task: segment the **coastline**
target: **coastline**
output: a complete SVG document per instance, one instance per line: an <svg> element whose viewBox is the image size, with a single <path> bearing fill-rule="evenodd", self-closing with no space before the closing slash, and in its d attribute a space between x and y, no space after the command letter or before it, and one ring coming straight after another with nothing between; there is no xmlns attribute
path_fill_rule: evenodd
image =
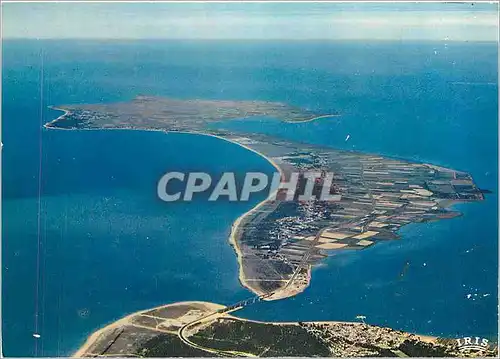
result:
<svg viewBox="0 0 500 359"><path fill-rule="evenodd" d="M55 119L43 125L44 128L57 128L49 125L55 124L57 121L61 120L68 115L72 113L70 111L60 107L52 106L48 106L48 108L54 110L59 111L63 111L64 113Z"/></svg>
<svg viewBox="0 0 500 359"><path fill-rule="evenodd" d="M274 322L273 321L269 322L250 319L243 318L229 314L225 317L236 319L242 321L261 324L287 325L295 325L299 322L288 322L284 321ZM348 321L304 321L304 323L314 324L318 325L327 324L337 324L358 325L363 325L365 324L372 325L372 324L360 322ZM421 340L425 342L434 343L440 337L407 332L416 336ZM376 326L381 327L383 326L373 325ZM385 327L391 329L393 328Z"/></svg>
<svg viewBox="0 0 500 359"><path fill-rule="evenodd" d="M254 153L268 161L280 174L283 179L284 173L277 163L262 153L254 149L247 145L231 139L217 135L205 132L193 131L171 131L164 129L133 127L134 126L126 127L74 128L62 128L48 125L55 123L71 113L71 111L60 107L50 106L48 107L55 110L64 111L62 115L44 125L45 129L66 130L80 130L88 131L111 130L130 130L139 131L160 132L168 135L172 133L207 136L216 138L242 147ZM236 254L238 265L238 279L242 286L258 296L263 296L267 293L252 287L245 276L243 268L243 254L237 240L237 234L244 219L252 214L276 196L276 190L265 199L258 203L252 208L235 219L232 223L228 241L233 248ZM292 291L286 291L288 284L278 290L270 296L261 299L268 301L283 299L294 296L304 291L310 285L312 273L312 268L310 264L307 268L307 284L298 290ZM466 200L442 200L440 206L444 208L451 208L455 205L467 202ZM310 122L324 118L342 116L341 115L325 115L316 117L302 121L283 121L289 123L295 123ZM441 166L421 162L430 168L448 170L450 169ZM349 152L362 153L358 151L346 151ZM457 212L459 217L462 212Z"/></svg>
<svg viewBox="0 0 500 359"><path fill-rule="evenodd" d="M197 301L185 301L183 302L176 302L142 310L131 313L111 323L106 325L90 334L84 343L75 353L70 356L73 358L77 358L81 357L85 354L89 354L88 351L92 345L96 343L101 335L110 330L113 330L121 326L130 324L130 320L136 316L149 311L181 305L202 304L215 311L225 307L223 305L211 302ZM271 321L262 321L243 318L231 314L225 313L223 317L240 321L260 324L285 325L299 325L299 322ZM303 323L318 325L340 324L357 326L368 325L383 328L388 328L367 323L350 321L304 321ZM423 335L416 333L404 332L416 336L421 341L428 343L435 343L439 338L435 336Z"/></svg>
<svg viewBox="0 0 500 359"><path fill-rule="evenodd" d="M84 343L71 357L76 358L82 357L82 356L99 337L102 334L106 331L114 329L124 324L128 324L129 320L138 315L153 310L165 308L173 306L181 305L198 304L202 304L212 308L213 310L217 310L222 308L225 306L218 304L209 302L199 301L186 301L182 302L178 302L162 305L156 307L140 310L129 314L100 328L93 332L89 335Z"/></svg>
<svg viewBox="0 0 500 359"><path fill-rule="evenodd" d="M286 120L282 122L289 123L306 123L321 119L326 118L330 118L341 117L341 114L333 114L329 115L325 115L314 117L313 118L299 121L290 121Z"/></svg>
<svg viewBox="0 0 500 359"><path fill-rule="evenodd" d="M176 133L180 133L192 135L200 135L209 136L224 140L240 146L255 153L265 159L283 176L283 172L277 163L272 159L250 147L243 143L231 139L208 133L195 131L169 131L165 129L161 129L134 127L127 127L75 128L64 128L49 126L43 125L47 129L70 130L74 129L79 130L95 131L102 130L125 130L161 132L165 134ZM247 282L243 269L242 262L243 254L237 240L238 231L241 229L242 222L249 216L259 210L259 208L268 202L272 194L269 197L258 203L252 208L238 217L233 221L228 239L237 255L237 259L239 267L239 273L238 277L241 284L252 292L258 295L265 294L251 287L251 283ZM118 323L112 323L107 326L98 330L88 338L85 344L92 339L94 340L108 327ZM452 207L456 204L462 203L467 201L461 201L445 200L440 205L445 208ZM52 107L52 109L63 111L62 115L47 124L54 123L72 112L60 108ZM446 168L425 163L425 165L431 168L441 168L449 170ZM310 281L311 273L311 268L308 268L308 278ZM136 312L125 317L124 320L140 312ZM423 338L434 338L431 336L426 336L415 334ZM312 323L337 323L336 322L309 322ZM282 298L294 296L300 292L298 292ZM357 323L355 322L338 322L339 323ZM281 299L275 298L270 299L264 298L266 300ZM308 280L308 284L303 289L307 288L310 282ZM343 151L348 152L360 152L358 151ZM417 161L409 160L412 162L418 163Z"/></svg>
<svg viewBox="0 0 500 359"><path fill-rule="evenodd" d="M241 222L248 216L255 212L262 206L267 203L270 199L275 197L276 191L269 194L267 198L257 204L252 208L238 217L232 224L228 242L233 248L237 256L239 274L238 278L242 286L250 290L251 292L260 296L265 294L267 294L250 286L245 277L242 260L243 255L236 239L236 235L238 232ZM174 133L180 133L193 135L202 135L217 138L242 147L254 153L268 161L280 174L283 178L283 170L279 167L277 163L270 158L246 145L214 134L191 131L171 131L159 129L147 129L132 127L129 128L95 128L77 129L80 130L138 130L160 132L167 134ZM47 125L55 123L72 112L60 107L50 106L51 109L64 111L64 114L44 125L45 128L51 130L72 130ZM317 117L307 121L313 121L320 118L331 116L330 115ZM308 273L309 280L311 271L309 267ZM263 299L266 300L272 300L271 297ZM280 299L279 297L275 299Z"/></svg>
<svg viewBox="0 0 500 359"><path fill-rule="evenodd" d="M250 290L254 293L260 296L266 294L265 292L259 291L254 288L252 288L246 280L244 272L243 267L242 259L243 255L237 241L236 237L241 223L246 217L250 215L256 211L262 206L275 197L276 191L275 192L270 193L268 197L249 210L238 217L233 223L231 227L231 231L229 237L229 242L234 249L236 253L239 267L239 280L242 285L246 288ZM229 140L215 135L211 135L211 136L222 139L240 146L255 153L265 159L274 167L275 167L280 174L281 178L283 178L283 171L272 159L257 151L247 146L234 141ZM267 297L265 300L269 300Z"/></svg>

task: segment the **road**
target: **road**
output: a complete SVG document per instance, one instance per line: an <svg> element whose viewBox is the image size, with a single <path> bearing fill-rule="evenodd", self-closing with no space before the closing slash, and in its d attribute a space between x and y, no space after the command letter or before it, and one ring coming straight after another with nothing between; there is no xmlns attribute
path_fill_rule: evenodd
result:
<svg viewBox="0 0 500 359"><path fill-rule="evenodd" d="M215 320L218 316L222 316L226 313L232 312L241 309L246 306L250 305L267 298L271 297L276 293L272 292L259 296L255 296L226 307L223 309L209 314L192 322L185 324L178 332L179 338L186 344L190 346L210 353L228 357L241 356L256 356L252 354L235 351L226 351L205 347L193 342L185 335L185 331L190 327L208 320ZM297 266L292 275L284 287L280 289L280 291L284 290L292 284L304 266L308 265L310 257L319 241L322 233L326 230L330 230L339 229L354 225L363 227L363 232L366 223L374 220L377 215L372 213L361 218L357 218L347 221L336 226L326 227L319 231L316 235L309 248L304 254L300 262ZM402 208L393 209L390 215L394 215L402 211ZM369 191L370 198L374 201L371 191Z"/></svg>
<svg viewBox="0 0 500 359"><path fill-rule="evenodd" d="M205 347L194 342L189 339L185 334L186 330L190 327L208 321L212 321L218 318L223 316L227 313L236 311L244 307L255 303L271 295L272 294L267 294L260 296L255 296L219 310L208 314L196 320L186 324L178 330L178 336L182 342L194 348L214 354L221 356L228 357L241 357L239 356L248 357L256 356L254 354L236 351L227 351L221 350Z"/></svg>
<svg viewBox="0 0 500 359"><path fill-rule="evenodd" d="M227 313L236 311L272 296L275 292L271 292L260 296L254 296L226 307L220 310L213 312L186 324L178 330L178 336L182 342L194 348L214 354L227 357L242 356L256 356L254 354L235 351L226 351L205 347L190 340L186 335L186 331L193 326L208 321L212 321L222 316ZM335 227L328 227L318 232L308 251L304 255L301 261L290 278L285 286L281 290L285 289L293 283L303 266L307 263L314 248L318 242L322 232L327 229L335 229L342 228L347 225L356 224L353 222L361 222L357 219L355 220L349 221ZM369 220L371 218L366 217L363 221Z"/></svg>

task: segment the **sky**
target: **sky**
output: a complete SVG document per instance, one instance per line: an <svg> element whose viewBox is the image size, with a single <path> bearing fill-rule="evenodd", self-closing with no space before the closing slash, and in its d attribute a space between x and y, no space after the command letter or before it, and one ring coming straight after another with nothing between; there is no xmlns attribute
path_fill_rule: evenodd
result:
<svg viewBox="0 0 500 359"><path fill-rule="evenodd" d="M315 39L328 40L429 40L462 41L498 41L498 4L482 3L280 3L71 3L64 2L26 3L4 3L2 5L2 22L3 38L102 39L276 39L299 40Z"/></svg>

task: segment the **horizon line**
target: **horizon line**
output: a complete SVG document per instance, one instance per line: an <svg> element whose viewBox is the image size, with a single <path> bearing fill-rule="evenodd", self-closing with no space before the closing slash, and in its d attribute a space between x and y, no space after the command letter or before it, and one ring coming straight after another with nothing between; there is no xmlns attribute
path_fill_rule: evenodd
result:
<svg viewBox="0 0 500 359"><path fill-rule="evenodd" d="M406 3L410 4L419 3L448 3L465 4L472 3L499 4L499 0L494 1L488 0L467 1L463 0L453 0L449 1L443 0L3 0L2 3L310 3L308 4L323 3L385 3L389 4L396 3Z"/></svg>
<svg viewBox="0 0 500 359"><path fill-rule="evenodd" d="M384 39L362 38L351 39L349 38L306 38L302 39L284 38L165 38L157 38L153 37L149 38L103 38L97 37L93 38L79 37L51 38L53 37L42 38L28 37L12 37L2 37L0 41L26 40L37 41L69 41L73 40L86 41L250 41L273 42L277 41L290 42L305 42L309 41L324 42L357 42L361 41L384 42L442 42L447 43L451 42L474 43L499 43L500 39L492 40L472 40L450 39Z"/></svg>

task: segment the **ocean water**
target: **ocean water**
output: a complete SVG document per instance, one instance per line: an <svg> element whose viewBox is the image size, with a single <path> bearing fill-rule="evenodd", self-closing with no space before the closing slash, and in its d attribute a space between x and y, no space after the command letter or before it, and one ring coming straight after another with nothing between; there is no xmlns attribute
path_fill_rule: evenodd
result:
<svg viewBox="0 0 500 359"><path fill-rule="evenodd" d="M247 307L240 315L261 320L354 320L357 314L367 315L367 322L420 333L451 336L464 335L495 337L497 333L497 234L498 124L497 49L494 43L321 43L283 42L108 42L28 41L5 41L3 46L2 197L2 329L5 356L67 355L74 351L93 330L128 313L161 304L184 300L208 300L228 305L251 294L238 284L236 257L227 240L232 221L260 200L254 197L249 203L208 202L201 198L192 203L165 204L156 198L156 182L168 170L199 170L215 174L225 171L272 171L272 167L260 157L235 145L209 137L144 131L62 131L41 129L41 125L61 115L47 105L125 101L139 94L160 95L182 98L249 99L281 101L322 111L339 111L343 117L302 124L285 124L270 120L236 121L223 127L278 135L295 140L437 164L471 172L480 187L493 191L484 202L456 205L464 215L456 219L407 226L401 230L402 240L383 243L360 252L347 252L331 257L313 271L312 286L295 298ZM38 250L40 254L40 275L36 272ZM33 339L33 332L40 332L41 339ZM409 261L405 277L399 275Z"/></svg>

